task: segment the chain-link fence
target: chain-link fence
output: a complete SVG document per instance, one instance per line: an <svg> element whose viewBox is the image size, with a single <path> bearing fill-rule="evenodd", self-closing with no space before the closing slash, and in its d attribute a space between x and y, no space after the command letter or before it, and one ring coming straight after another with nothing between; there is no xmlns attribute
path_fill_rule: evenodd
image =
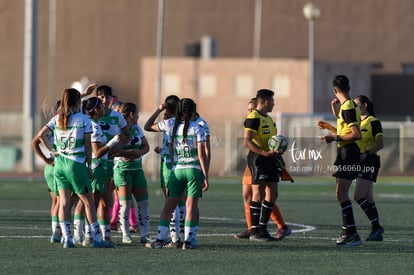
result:
<svg viewBox="0 0 414 275"><path fill-rule="evenodd" d="M326 134L328 130L320 130L316 125L319 120L325 120L335 125L335 121L328 115L315 115L278 113L272 114L278 128L278 133L286 136L289 140L289 146L284 155L287 169L293 175L328 175L333 173L333 164L336 154L336 144L321 144L320 136ZM210 172L211 176L241 176L246 163L246 156L247 152L243 142L243 117L238 121L210 121L212 158ZM414 123L410 122L382 121L384 136L384 148L380 151L381 161L381 168L380 173L384 175L414 175ZM10 171L17 172L21 171L22 148L31 144L22 144L22 132L25 126L19 113L0 113L0 171ZM152 150L144 158L144 166L147 176L157 177L159 167L159 156ZM161 144L161 134L144 132L152 148ZM42 115L38 120L38 130L46 122ZM40 171L44 164L36 158L36 166ZM141 113L140 126L147 119L147 115ZM328 117L330 121L324 118Z"/></svg>

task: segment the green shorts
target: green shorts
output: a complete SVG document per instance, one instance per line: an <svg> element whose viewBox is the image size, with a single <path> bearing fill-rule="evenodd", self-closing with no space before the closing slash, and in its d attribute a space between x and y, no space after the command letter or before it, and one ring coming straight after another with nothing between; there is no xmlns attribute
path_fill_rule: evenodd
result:
<svg viewBox="0 0 414 275"><path fill-rule="evenodd" d="M103 194L105 190L105 185L107 173L106 169L101 165L99 165L93 170L94 176L94 178L91 183L92 191L94 193L98 193Z"/></svg>
<svg viewBox="0 0 414 275"><path fill-rule="evenodd" d="M136 170L123 170L119 168L115 168L114 171L114 183L117 188L121 187L122 186L132 185L133 188L147 188L147 183L144 172L142 169Z"/></svg>
<svg viewBox="0 0 414 275"><path fill-rule="evenodd" d="M163 160L161 160L160 171L160 176L161 188L166 188L168 183L168 180L170 176L172 169L172 163L170 162L168 163Z"/></svg>
<svg viewBox="0 0 414 275"><path fill-rule="evenodd" d="M54 175L58 190L73 190L75 194L83 194L91 190L91 181L89 177L89 173L85 163L80 163L66 158L59 155L55 160Z"/></svg>
<svg viewBox="0 0 414 275"><path fill-rule="evenodd" d="M202 186L204 179L204 175L200 169L190 168L184 168L180 169L173 169L168 182L168 196L173 197L180 197L186 189L188 197L199 198L202 196Z"/></svg>
<svg viewBox="0 0 414 275"><path fill-rule="evenodd" d="M56 195L58 195L58 192L54 176L54 165L52 165L46 164L45 168L44 169L44 177L46 181L48 188L49 192L53 192Z"/></svg>

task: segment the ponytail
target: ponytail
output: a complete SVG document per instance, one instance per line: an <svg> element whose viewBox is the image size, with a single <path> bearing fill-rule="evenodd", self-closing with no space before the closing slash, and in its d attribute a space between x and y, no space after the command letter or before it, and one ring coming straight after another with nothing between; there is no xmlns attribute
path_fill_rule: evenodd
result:
<svg viewBox="0 0 414 275"><path fill-rule="evenodd" d="M369 115L374 116L375 116L375 113L373 104L366 95L360 95L355 98L358 98L361 103L362 104L366 104L367 106L367 111Z"/></svg>
<svg viewBox="0 0 414 275"><path fill-rule="evenodd" d="M79 111L74 109L75 108L78 101L81 97L79 92L75 89L71 88L64 90L63 95L61 102L60 109L59 107L57 111L58 115L58 126L63 129L67 130L67 123L69 118L72 113L75 113Z"/></svg>

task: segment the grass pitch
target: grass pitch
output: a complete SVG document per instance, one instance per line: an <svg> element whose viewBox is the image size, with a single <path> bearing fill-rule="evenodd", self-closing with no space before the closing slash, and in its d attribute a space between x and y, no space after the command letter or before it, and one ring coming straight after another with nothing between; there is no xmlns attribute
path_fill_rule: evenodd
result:
<svg viewBox="0 0 414 275"><path fill-rule="evenodd" d="M288 224L293 230L292 235L280 242L260 243L234 239L233 235L245 229L243 206L241 195L240 178L217 178L211 180L211 185L209 190L200 201L200 212L199 249L188 251L173 249L149 250L139 243L139 235L133 235L133 245L122 245L120 233L114 232L112 234L116 249L98 249L78 247L73 249L63 249L60 244L49 244L50 222L49 213L50 201L45 182L0 181L0 274L175 274L381 274L408 274L414 271L414 228L413 224L414 200L414 178L381 178L375 186L377 206L379 210L381 224L385 227L384 242L364 242L360 247L346 248L336 248L335 240L340 230L341 219L339 206L335 198L334 178L297 178L295 183L280 183L278 204ZM163 196L157 183L150 183L151 231L156 236L159 213L163 204ZM358 231L363 239L369 234L370 224L360 208L353 202ZM275 232L277 227L270 222L268 231Z"/></svg>

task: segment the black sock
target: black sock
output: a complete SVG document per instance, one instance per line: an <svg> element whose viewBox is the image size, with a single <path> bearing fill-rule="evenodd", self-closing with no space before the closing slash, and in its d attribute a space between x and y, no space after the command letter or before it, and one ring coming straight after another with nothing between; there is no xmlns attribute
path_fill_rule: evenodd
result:
<svg viewBox="0 0 414 275"><path fill-rule="evenodd" d="M380 226L379 221L379 217L375 202L373 202L369 204L368 215L369 218L371 222L373 228L378 228Z"/></svg>
<svg viewBox="0 0 414 275"><path fill-rule="evenodd" d="M274 203L269 202L264 200L261 206L260 222L259 223L261 232L267 232L267 226L269 219L274 207Z"/></svg>
<svg viewBox="0 0 414 275"><path fill-rule="evenodd" d="M357 201L357 202L366 215L368 216L369 204L365 197L362 198L358 200Z"/></svg>
<svg viewBox="0 0 414 275"><path fill-rule="evenodd" d="M354 218L353 209L351 201L348 200L342 203L341 204L343 221L345 221L347 230L347 235L352 234L356 232L356 226Z"/></svg>
<svg viewBox="0 0 414 275"><path fill-rule="evenodd" d="M252 232L253 233L259 232L259 224L261 208L261 204L258 202L251 201L250 204L250 216L251 220Z"/></svg>
<svg viewBox="0 0 414 275"><path fill-rule="evenodd" d="M376 202L370 203L365 199L367 198L362 198L357 201L360 206L367 216L371 223L373 228L378 228L379 226L378 214L375 203Z"/></svg>

